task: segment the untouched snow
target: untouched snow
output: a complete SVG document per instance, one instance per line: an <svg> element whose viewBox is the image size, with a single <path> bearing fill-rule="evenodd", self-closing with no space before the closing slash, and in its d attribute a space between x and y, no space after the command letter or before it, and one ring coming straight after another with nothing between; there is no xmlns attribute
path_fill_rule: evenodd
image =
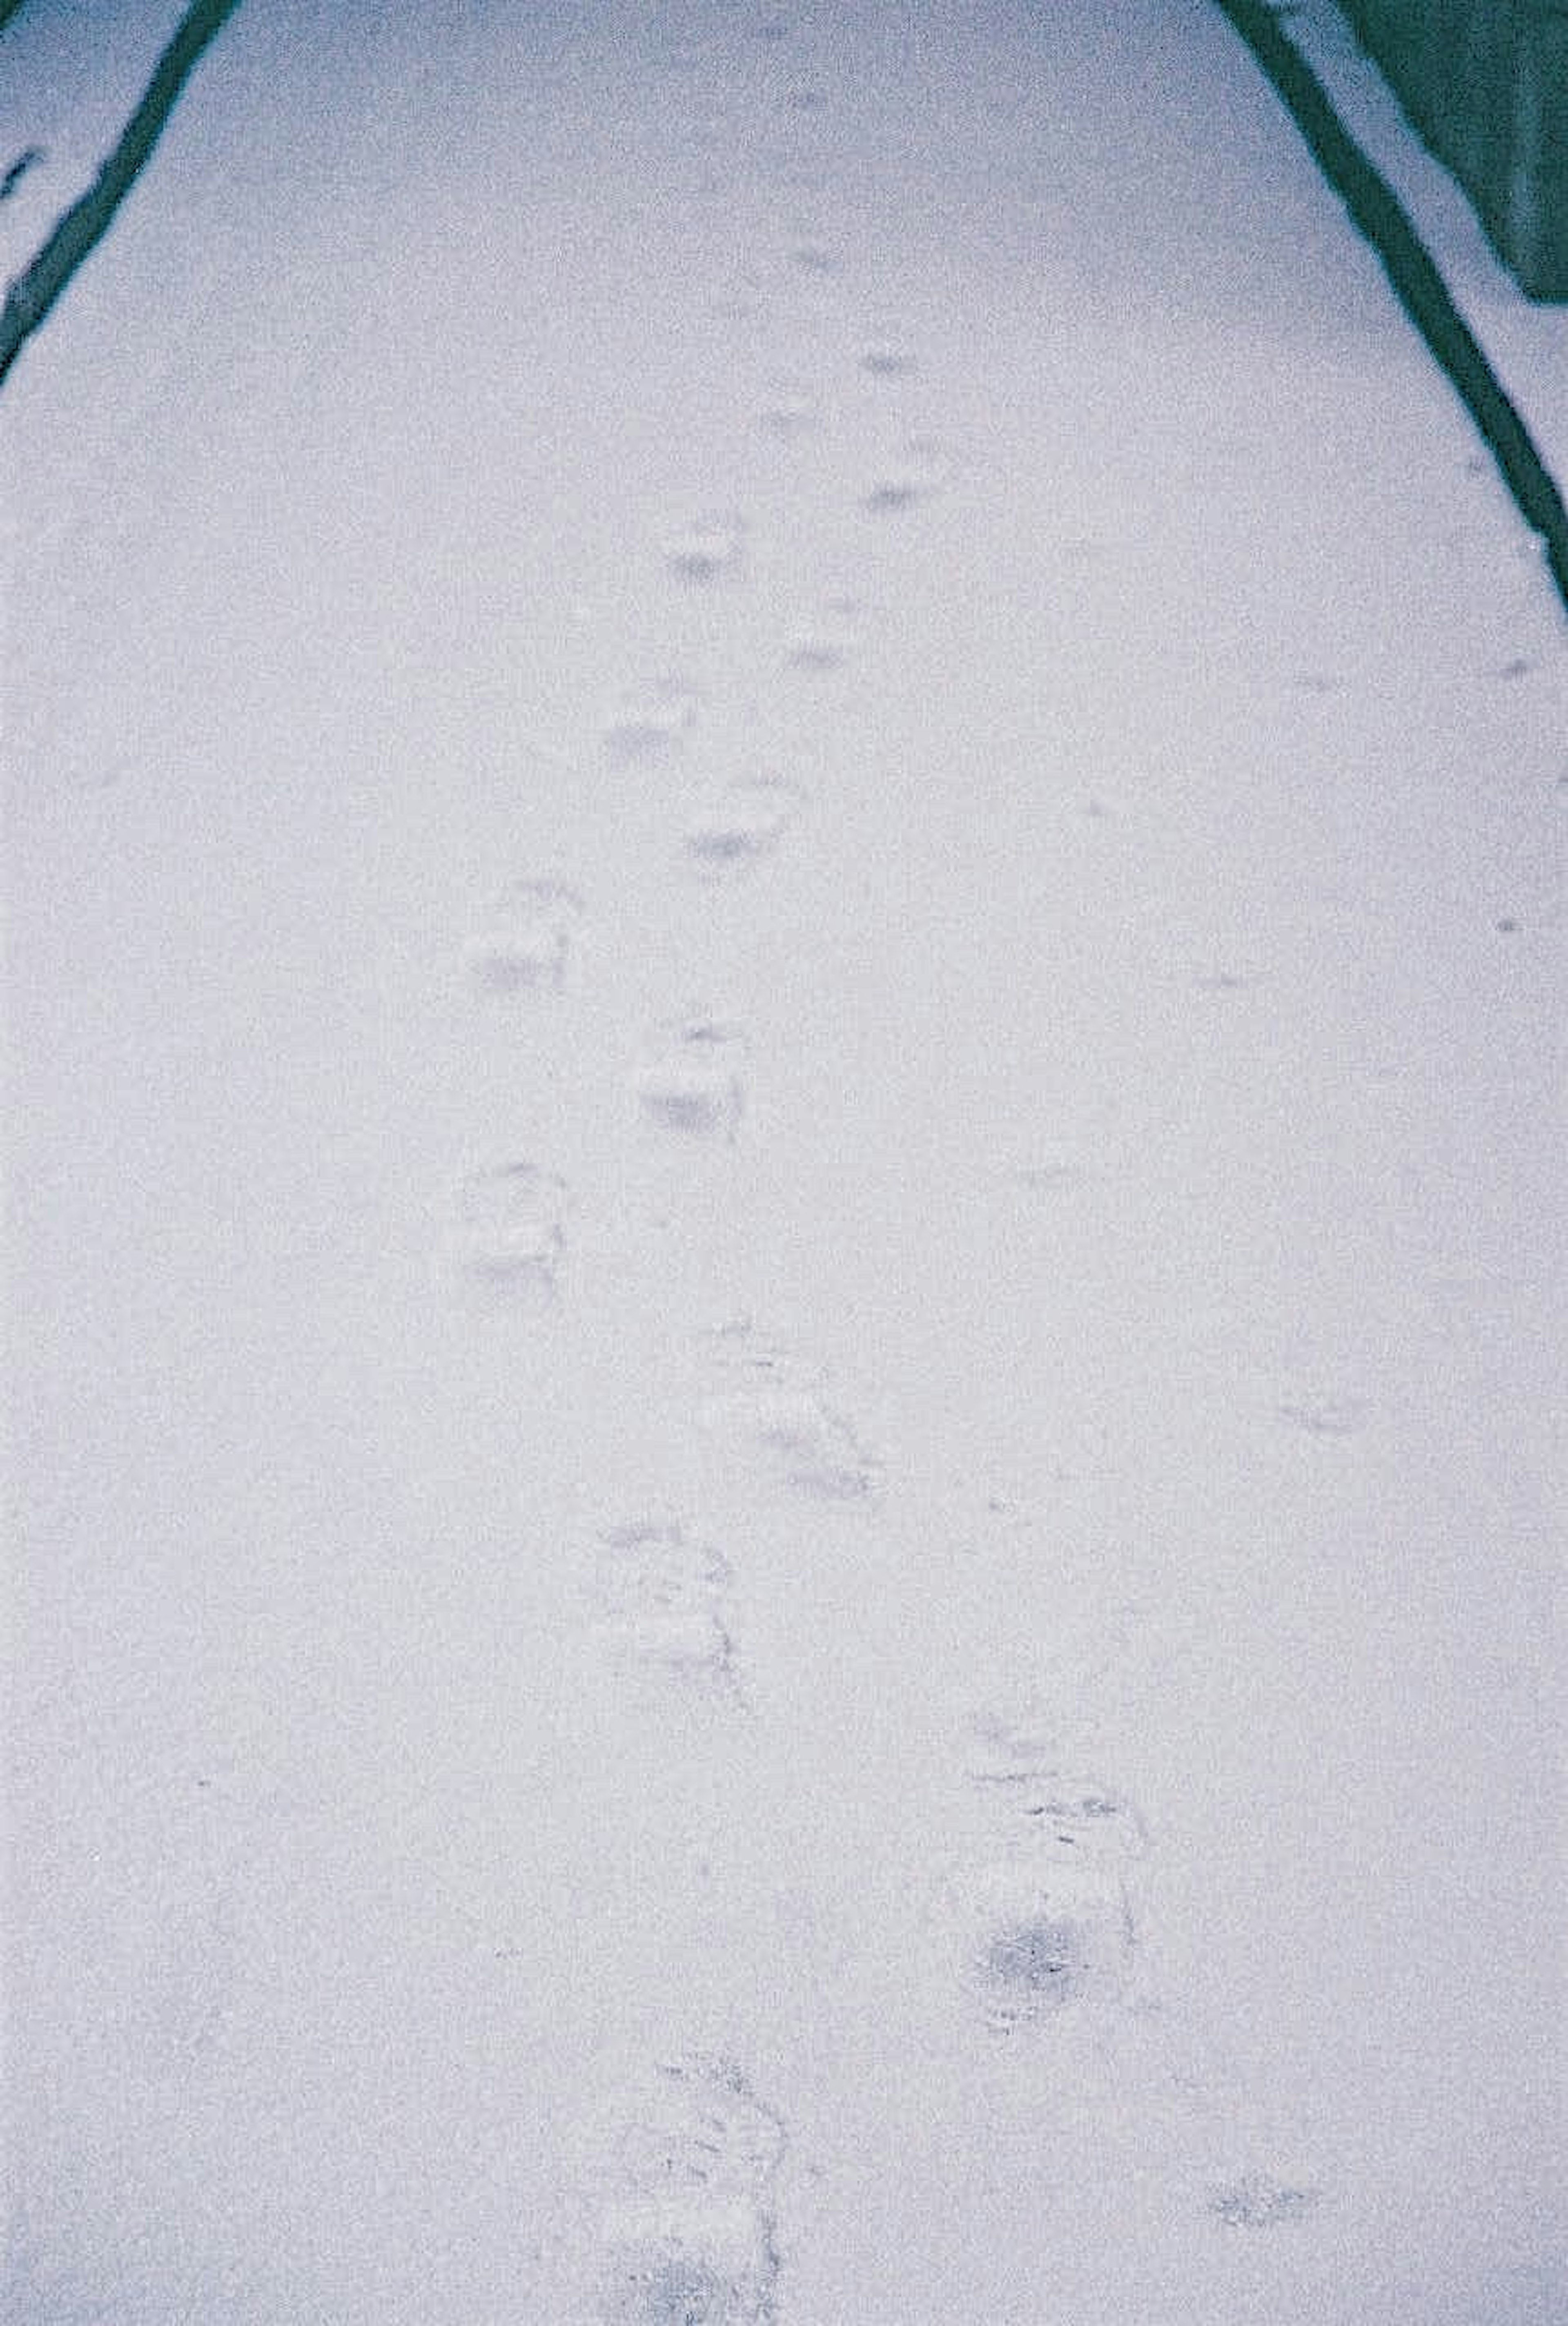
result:
<svg viewBox="0 0 1568 2326"><path fill-rule="evenodd" d="M1439 378L1237 42L1202 6L596 5L416 13L297 4L243 8L199 72L124 215L8 386L14 1615L7 2321L442 2326L1544 2326L1563 2317L1561 1873L1552 1429L1562 1298L1560 846L1568 791L1563 628L1535 552ZM148 6L122 57L18 144L116 123L174 15ZM81 12L37 5L5 36L43 70L83 39Z"/></svg>

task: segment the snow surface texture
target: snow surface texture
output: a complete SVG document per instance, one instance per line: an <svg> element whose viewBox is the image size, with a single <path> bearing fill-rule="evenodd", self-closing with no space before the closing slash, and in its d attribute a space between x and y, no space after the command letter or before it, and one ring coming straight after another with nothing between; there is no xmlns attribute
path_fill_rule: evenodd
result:
<svg viewBox="0 0 1568 2326"><path fill-rule="evenodd" d="M1562 1296L1560 848L1568 790L1563 632L1530 544L1431 367L1238 42L1202 6L601 5L445 13L243 7L194 79L146 178L6 386L14 1518L7 2322L373 2326L1543 2326L1563 2315L1552 1428ZM178 12L31 5L5 32L12 152L43 147L0 210L20 261L109 144Z"/></svg>

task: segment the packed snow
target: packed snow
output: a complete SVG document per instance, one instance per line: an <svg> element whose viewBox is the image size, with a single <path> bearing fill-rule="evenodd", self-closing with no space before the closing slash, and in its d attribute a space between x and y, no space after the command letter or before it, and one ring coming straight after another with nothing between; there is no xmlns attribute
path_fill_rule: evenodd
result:
<svg viewBox="0 0 1568 2326"><path fill-rule="evenodd" d="M1004 0L613 0L426 11L246 0L198 70L140 186L6 384L12 1589L7 2321L270 2326L1550 2326L1565 2295L1555 1349L1563 1301L1561 849L1568 789L1564 628L1538 554L1447 387L1220 13L1190 0L1068 8ZM8 156L41 148L0 209L13 272L110 145L179 10L31 0L0 38ZM1512 391L1547 416L1566 310L1519 322Z"/></svg>

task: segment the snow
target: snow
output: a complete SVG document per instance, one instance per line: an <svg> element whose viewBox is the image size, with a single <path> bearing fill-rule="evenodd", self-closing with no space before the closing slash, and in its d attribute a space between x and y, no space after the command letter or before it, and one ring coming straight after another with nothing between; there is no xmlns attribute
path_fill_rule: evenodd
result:
<svg viewBox="0 0 1568 2326"><path fill-rule="evenodd" d="M1562 1302L1560 846L1568 786L1563 628L1536 551L1430 363L1238 42L1195 0L1092 10L801 4L365 12L242 7L195 77L142 184L7 384L13 1612L8 2319L600 2326L607 2321L1537 2326L1564 2314L1554 1344ZM126 6L88 43L80 11L32 0L8 29L10 141L49 148L0 211L13 265L102 154L177 13ZM1563 312L1519 319L1490 291L1522 403L1552 406Z"/></svg>

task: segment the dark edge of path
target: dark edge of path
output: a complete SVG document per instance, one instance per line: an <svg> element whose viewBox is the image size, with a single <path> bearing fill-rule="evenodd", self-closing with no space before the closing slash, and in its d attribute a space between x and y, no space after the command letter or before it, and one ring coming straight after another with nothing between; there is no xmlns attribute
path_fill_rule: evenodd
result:
<svg viewBox="0 0 1568 2326"><path fill-rule="evenodd" d="M1309 63L1284 33L1267 0L1216 0L1290 114L1322 171L1381 264L1397 298L1469 411L1525 521L1541 538L1547 568L1568 613L1568 508L1516 407L1455 305L1445 283L1392 189L1350 135Z"/></svg>
<svg viewBox="0 0 1568 2326"><path fill-rule="evenodd" d="M140 102L91 187L60 219L25 271L9 284L0 319L0 382L4 381L27 340L38 330L76 273L108 229L121 204L155 146L183 86L200 56L238 5L240 0L193 0L159 60Z"/></svg>

